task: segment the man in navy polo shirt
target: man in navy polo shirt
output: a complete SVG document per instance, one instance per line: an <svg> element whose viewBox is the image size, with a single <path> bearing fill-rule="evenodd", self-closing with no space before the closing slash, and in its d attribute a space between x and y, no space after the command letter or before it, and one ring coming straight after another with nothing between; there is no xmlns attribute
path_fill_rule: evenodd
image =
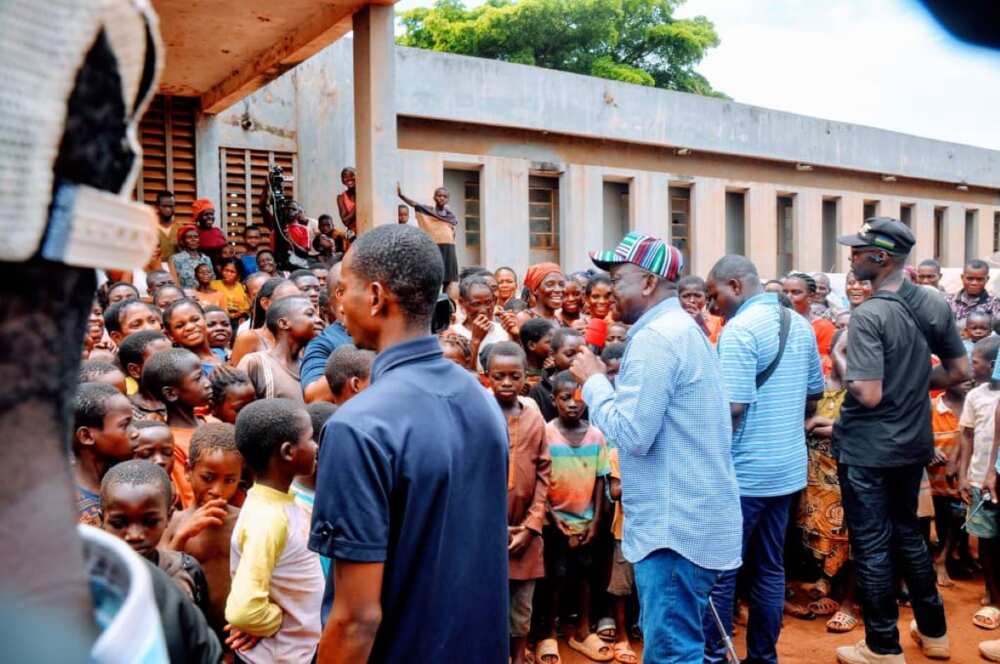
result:
<svg viewBox="0 0 1000 664"><path fill-rule="evenodd" d="M309 548L335 560L323 607L325 622L318 653L318 663L469 661L490 664L508 663L507 426L495 401L466 370L443 358L437 338L430 335L431 314L445 273L439 249L427 235L412 226L384 225L363 234L351 247L342 266L341 303L345 326L358 347L377 351L370 386L339 409L323 430Z"/></svg>

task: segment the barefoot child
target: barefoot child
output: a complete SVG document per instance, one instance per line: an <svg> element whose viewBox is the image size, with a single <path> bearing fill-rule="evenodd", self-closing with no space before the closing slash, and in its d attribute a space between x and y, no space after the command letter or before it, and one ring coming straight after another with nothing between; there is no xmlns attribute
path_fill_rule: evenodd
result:
<svg viewBox="0 0 1000 664"><path fill-rule="evenodd" d="M614 599L614 612L616 640L613 646L614 661L626 664L637 664L638 658L629 641L626 619L626 605L634 591L635 583L634 570L631 563L626 560L622 551L623 523L624 515L621 502L621 479L617 448L610 448L609 453L609 461L610 469L608 494L614 503L614 515L612 525L612 532L615 542L611 575L607 591Z"/></svg>
<svg viewBox="0 0 1000 664"><path fill-rule="evenodd" d="M162 539L168 548L189 554L201 564L208 582L206 617L211 627L219 634L223 635L225 602L230 590L230 538L240 510L226 503L237 490L243 466L243 459L236 447L234 427L230 424L208 423L197 429L191 439L190 454L186 471L194 496L195 504L173 515Z"/></svg>
<svg viewBox="0 0 1000 664"><path fill-rule="evenodd" d="M171 478L180 496L182 505L185 509L194 503L194 496L185 474L191 437L195 429L202 424L202 419L195 415L195 409L205 406L209 403L211 395L209 382L203 371L202 365L197 356L185 349L172 349L152 356L143 366L141 384L142 389L166 405L167 421L174 439L174 452L175 464Z"/></svg>
<svg viewBox="0 0 1000 664"><path fill-rule="evenodd" d="M582 419L584 404L578 393L578 386L569 371L562 371L552 379L553 394L558 414L545 428L552 460L551 477L548 500L549 522L545 527L544 538L548 609L542 621L545 637L538 645L536 655L538 661L546 662L548 657L558 656L556 618L561 615L563 601L568 593L576 593L579 618L575 627L570 630L569 646L596 661L607 661L612 655L611 647L590 631L591 579L595 569L593 544L599 530L605 478L610 472L605 439L601 432Z"/></svg>
<svg viewBox="0 0 1000 664"><path fill-rule="evenodd" d="M103 477L114 464L130 459L136 432L132 425L131 405L123 393L110 385L99 383L83 383L79 387L73 402L73 430L72 447L75 461L73 468L77 490L77 505L80 523L100 527L100 488Z"/></svg>
<svg viewBox="0 0 1000 664"><path fill-rule="evenodd" d="M525 378L525 354L519 345L508 341L495 343L490 348L485 368L495 398L507 420L510 441L508 487L509 588L510 602L510 649L513 664L524 664L536 581L545 575L542 537L551 470L551 461L545 436L545 424L534 403L520 394Z"/></svg>
<svg viewBox="0 0 1000 664"><path fill-rule="evenodd" d="M195 605L204 610L208 591L205 577L197 561L187 554L160 547L160 543L171 514L172 490L169 478L162 469L148 461L136 459L115 465L104 477L101 488L101 528L124 541L136 552L164 571Z"/></svg>
<svg viewBox="0 0 1000 664"><path fill-rule="evenodd" d="M251 663L290 662L309 662L315 654L320 635L320 610L325 583L318 555L307 549L309 522L288 491L295 476L311 475L315 470L316 449L310 417L301 404L288 399L274 398L253 402L241 411L236 421L236 440L238 449L255 474L256 480L239 515L232 537L230 564L232 583L225 610L230 636L226 643L238 652L241 659Z"/></svg>

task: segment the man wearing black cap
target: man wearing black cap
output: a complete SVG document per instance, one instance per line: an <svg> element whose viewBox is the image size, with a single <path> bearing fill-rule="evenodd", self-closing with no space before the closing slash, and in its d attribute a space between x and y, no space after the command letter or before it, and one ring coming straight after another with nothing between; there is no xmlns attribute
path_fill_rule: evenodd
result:
<svg viewBox="0 0 1000 664"><path fill-rule="evenodd" d="M864 641L837 650L838 659L842 664L904 663L897 626L898 610L894 588L893 560L900 560L916 619L910 626L910 634L929 658L947 659L950 655L942 600L937 591L935 574L916 516L917 497L923 471L933 452L928 389L942 389L968 378L968 363L952 312L942 297L908 282L903 275L904 263L916 240L909 229L898 220L883 217L868 219L856 235L842 236L837 242L851 247L851 267L858 280L870 280L875 295L852 312L845 356L834 353L834 360L848 383L848 394L833 433L844 509L861 591L866 632ZM931 370L931 353L940 357L941 365Z"/></svg>

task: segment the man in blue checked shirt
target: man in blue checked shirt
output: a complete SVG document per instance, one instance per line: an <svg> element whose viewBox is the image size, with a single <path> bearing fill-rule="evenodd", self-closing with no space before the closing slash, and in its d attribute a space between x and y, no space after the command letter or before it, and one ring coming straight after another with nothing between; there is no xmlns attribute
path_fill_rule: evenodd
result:
<svg viewBox="0 0 1000 664"><path fill-rule="evenodd" d="M726 321L717 346L728 395L733 427L732 453L739 485L743 522L743 557L750 567L746 576L751 586L750 617L747 634L747 661L756 664L777 664L776 643L780 634L785 591L783 551L791 504L798 492L806 486L807 456L804 429L805 409L823 394L824 380L814 332L808 320L789 310L783 310L775 293L764 292L755 265L743 256L731 255L718 261L708 276L707 288L714 315L722 315ZM732 634L732 618L737 570L722 573L712 596L728 634ZM724 642L712 615L705 618L706 644L705 662L721 664L727 661ZM781 345L782 317L786 319L785 343Z"/></svg>
<svg viewBox="0 0 1000 664"><path fill-rule="evenodd" d="M583 397L590 410L590 421L619 449L624 513L623 554L633 564L640 601L645 664L701 664L704 650L703 619L711 590L721 572L740 567L741 519L738 489L730 449L731 434L729 413L719 361L706 336L678 301L676 283L683 261L678 250L659 239L632 232L614 250L590 256L598 267L610 271L614 292L624 322L632 325L614 387L607 379L605 365L586 348L575 357L571 371L583 387Z"/></svg>

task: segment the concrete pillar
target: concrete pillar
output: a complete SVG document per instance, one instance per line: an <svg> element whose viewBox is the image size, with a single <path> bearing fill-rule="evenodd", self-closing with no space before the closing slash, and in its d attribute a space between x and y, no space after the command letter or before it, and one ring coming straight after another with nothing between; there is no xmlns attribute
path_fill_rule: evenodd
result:
<svg viewBox="0 0 1000 664"><path fill-rule="evenodd" d="M934 219L934 203L927 200L919 200L914 204L913 220L913 229L916 239L916 244L912 254L917 265L921 261L934 258L934 234L935 230Z"/></svg>
<svg viewBox="0 0 1000 664"><path fill-rule="evenodd" d="M401 175L400 182L403 193L415 201L429 205L433 203L433 192L439 187L444 186L443 177L443 162L440 153L411 150L399 150L399 156ZM410 219L410 225L417 225L415 214L411 210ZM402 202L397 197L394 207L393 220L395 220L395 207ZM452 196L462 195L458 192L452 192Z"/></svg>
<svg viewBox="0 0 1000 664"><path fill-rule="evenodd" d="M567 273L586 269L592 266L588 253L611 247L604 247L603 228L603 179L600 167L594 166L570 164L560 180L560 261Z"/></svg>
<svg viewBox="0 0 1000 664"><path fill-rule="evenodd" d="M854 193L842 193L838 207L837 230L838 236L857 233L863 225L864 199L862 195ZM850 248L846 246L837 244L837 272L846 272L850 266Z"/></svg>
<svg viewBox="0 0 1000 664"><path fill-rule="evenodd" d="M979 209L976 245L976 257L985 260L991 258L994 252L993 243L993 232L995 215L997 208L983 205Z"/></svg>
<svg viewBox="0 0 1000 664"><path fill-rule="evenodd" d="M962 267L964 263L965 247L964 243L965 233L965 209L959 205L948 205L944 212L944 222L942 254L942 267Z"/></svg>
<svg viewBox="0 0 1000 664"><path fill-rule="evenodd" d="M706 178L696 177L691 192L691 274L705 276L719 258L725 254L725 181L717 178Z"/></svg>
<svg viewBox="0 0 1000 664"><path fill-rule="evenodd" d="M754 183L746 193L746 243L748 258L756 265L760 278L765 279L775 278L777 271L777 219L776 190L773 185L765 183Z"/></svg>
<svg viewBox="0 0 1000 664"><path fill-rule="evenodd" d="M357 197L357 229L360 234L378 224L396 223L398 167L395 97L394 11L392 6L369 5L353 15L354 83L354 107L356 142Z"/></svg>
<svg viewBox="0 0 1000 664"><path fill-rule="evenodd" d="M481 235L481 263L494 269L501 266L508 266L523 276L530 262L528 203L529 160L493 157L485 157L480 177Z"/></svg>
<svg viewBox="0 0 1000 664"><path fill-rule="evenodd" d="M888 196L882 198L879 207L879 212L880 216L889 217L895 219L900 219L900 211L901 207L900 200L896 197Z"/></svg>
<svg viewBox="0 0 1000 664"><path fill-rule="evenodd" d="M793 242L794 262L793 269L809 272L822 270L822 195L818 190L804 189L797 193L793 210Z"/></svg>
<svg viewBox="0 0 1000 664"><path fill-rule="evenodd" d="M669 241L670 231L669 198L669 176L662 173L638 172L631 182L629 214L630 218L630 229Z"/></svg>

